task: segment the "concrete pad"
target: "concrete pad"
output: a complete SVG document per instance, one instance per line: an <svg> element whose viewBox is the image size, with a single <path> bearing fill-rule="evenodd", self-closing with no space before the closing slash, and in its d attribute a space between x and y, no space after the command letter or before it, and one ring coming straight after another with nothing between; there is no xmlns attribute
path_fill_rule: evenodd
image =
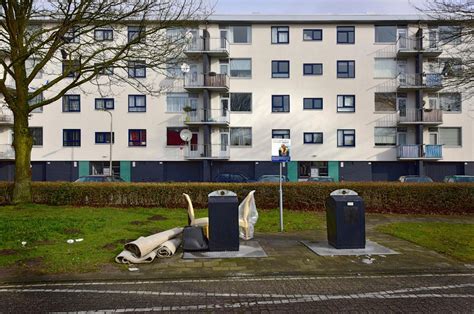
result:
<svg viewBox="0 0 474 314"><path fill-rule="evenodd" d="M211 252L207 251L201 252L184 252L182 259L211 259L234 258L256 258L267 257L266 253L257 241L253 240L241 242L239 247L239 251L225 251Z"/></svg>
<svg viewBox="0 0 474 314"><path fill-rule="evenodd" d="M302 245L303 244L316 254L322 256L348 256L371 255L384 255L401 254L374 242L366 239L366 247L363 249L337 249L330 245L329 245L327 241L321 242L301 241Z"/></svg>

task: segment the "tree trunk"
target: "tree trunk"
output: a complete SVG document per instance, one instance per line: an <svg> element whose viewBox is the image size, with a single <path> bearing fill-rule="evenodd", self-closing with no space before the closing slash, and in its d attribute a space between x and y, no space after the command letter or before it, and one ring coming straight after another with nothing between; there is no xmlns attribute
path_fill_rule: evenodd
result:
<svg viewBox="0 0 474 314"><path fill-rule="evenodd" d="M13 144L15 151L15 177L13 195L13 204L29 203L32 201L31 182L31 175L32 175L30 163L31 159L31 152L33 140L28 127L28 114L24 114L20 113L14 113L14 135Z"/></svg>

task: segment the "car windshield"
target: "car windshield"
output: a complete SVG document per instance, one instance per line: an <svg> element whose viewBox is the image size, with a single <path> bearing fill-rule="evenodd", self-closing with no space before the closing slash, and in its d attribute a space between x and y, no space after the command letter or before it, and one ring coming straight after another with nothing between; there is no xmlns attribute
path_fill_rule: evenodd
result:
<svg viewBox="0 0 474 314"><path fill-rule="evenodd" d="M280 179L278 175L268 175L266 176L261 176L258 181L261 182L279 182ZM286 181L286 178L283 176L281 177L283 181Z"/></svg>
<svg viewBox="0 0 474 314"><path fill-rule="evenodd" d="M432 182L432 180L428 177L406 177L405 180L405 182Z"/></svg>
<svg viewBox="0 0 474 314"><path fill-rule="evenodd" d="M82 177L75 181L78 182L104 182L109 181L107 177Z"/></svg>
<svg viewBox="0 0 474 314"><path fill-rule="evenodd" d="M474 183L474 176L470 176L468 177L456 177L454 178L454 182L465 182Z"/></svg>
<svg viewBox="0 0 474 314"><path fill-rule="evenodd" d="M333 179L329 177L313 177L309 179L309 181L322 182L333 182Z"/></svg>

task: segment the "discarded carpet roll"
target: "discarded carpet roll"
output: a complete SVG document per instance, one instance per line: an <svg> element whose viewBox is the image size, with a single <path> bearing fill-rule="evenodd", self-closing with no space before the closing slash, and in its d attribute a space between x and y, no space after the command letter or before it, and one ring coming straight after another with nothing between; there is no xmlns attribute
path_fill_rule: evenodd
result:
<svg viewBox="0 0 474 314"><path fill-rule="evenodd" d="M151 252L157 248L162 244L168 240L174 238L181 233L182 233L183 229L182 227L178 227L146 237L141 237L136 240L129 243L125 244L125 250L129 251L139 258L146 255Z"/></svg>
<svg viewBox="0 0 474 314"><path fill-rule="evenodd" d="M181 238L174 238L165 242L158 248L156 252L159 257L170 257L175 254L176 250L180 246L181 242Z"/></svg>
<svg viewBox="0 0 474 314"><path fill-rule="evenodd" d="M150 263L155 259L156 255L156 251L153 251L146 255L140 258L137 257L132 253L126 250L123 250L115 259L116 263L130 264L130 263L134 264L145 263Z"/></svg>

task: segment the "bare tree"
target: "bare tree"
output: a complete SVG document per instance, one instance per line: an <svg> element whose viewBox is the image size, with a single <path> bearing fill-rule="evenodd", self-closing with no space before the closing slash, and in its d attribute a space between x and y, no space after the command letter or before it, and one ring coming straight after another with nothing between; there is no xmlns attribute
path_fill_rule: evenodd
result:
<svg viewBox="0 0 474 314"><path fill-rule="evenodd" d="M168 36L166 29L181 30L196 26L208 16L207 9L203 0L52 0L46 1L32 0L5 0L1 2L0 25L0 77L0 90L6 104L13 113L14 121L15 178L13 197L13 203L31 202L31 176L30 163L33 140L28 127L30 111L59 101L69 90L93 83L99 89L122 84L128 84L149 94L156 94L160 92L160 86L152 80L139 80L140 73L146 70L160 72L169 64L178 62L187 41L182 32L178 31L181 36ZM49 78L38 84L34 83L36 78L43 73Z"/></svg>
<svg viewBox="0 0 474 314"><path fill-rule="evenodd" d="M448 89L462 91L465 98L473 96L474 58L474 2L471 0L425 0L415 7L430 19L435 21L438 26L439 35L439 43L448 58L442 59L442 74L446 77L444 85Z"/></svg>

